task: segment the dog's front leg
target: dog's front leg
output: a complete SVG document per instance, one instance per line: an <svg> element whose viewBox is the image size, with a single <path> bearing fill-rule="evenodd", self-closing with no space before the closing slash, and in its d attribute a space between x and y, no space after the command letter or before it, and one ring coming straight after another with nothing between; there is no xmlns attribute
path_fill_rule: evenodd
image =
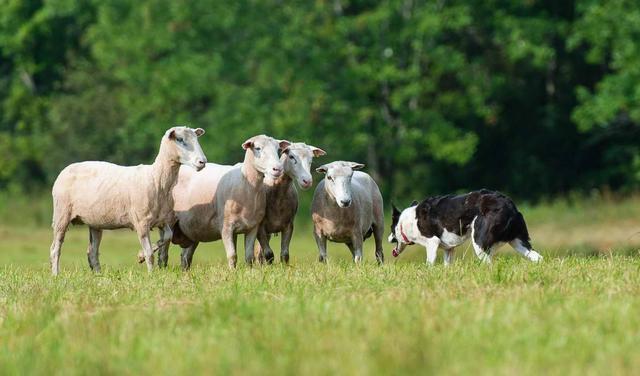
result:
<svg viewBox="0 0 640 376"><path fill-rule="evenodd" d="M431 238L428 238L425 245L427 262L430 265L434 265L436 260L437 252L438 246L439 248L440 240L436 237L435 236Z"/></svg>

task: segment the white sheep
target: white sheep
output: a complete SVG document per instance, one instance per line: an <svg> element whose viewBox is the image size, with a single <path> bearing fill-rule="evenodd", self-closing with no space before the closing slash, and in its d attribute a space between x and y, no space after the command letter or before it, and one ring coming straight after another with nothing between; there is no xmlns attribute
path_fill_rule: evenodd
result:
<svg viewBox="0 0 640 376"><path fill-rule="evenodd" d="M267 186L266 212L258 232L258 239L260 246L257 253L259 260L273 263L274 254L269 244L271 234L282 233L281 244L281 261L285 263L289 262L289 246L293 231L293 224L298 205L298 194L293 181L295 180L303 190L310 188L313 182L310 170L313 157L318 157L326 154L322 149L302 143L293 143L283 151L281 157L284 167L284 174L274 182L272 186Z"/></svg>
<svg viewBox="0 0 640 376"><path fill-rule="evenodd" d="M356 263L360 263L362 259L362 249L364 240L373 233L375 241L375 255L379 264L384 261L382 242L384 228L383 201L380 191L376 183L367 173L357 171L365 165L352 162L336 161L317 168L317 172L323 173L327 176L318 185L314 193L312 204L312 217L314 225L314 235L319 251L319 262L325 262L327 257L326 245L327 239L335 242L344 243L348 246Z"/></svg>
<svg viewBox="0 0 640 376"><path fill-rule="evenodd" d="M245 261L251 265L254 257L254 247L259 225L264 218L266 203L266 191L264 182L272 182L283 174L283 166L278 155L278 149L284 149L290 145L289 141L275 139L262 135L251 137L242 144L245 154L244 162L231 166L208 163L202 172L196 174L183 167L180 171L179 180L173 192L175 203L175 213L178 220L173 229L173 242L182 246L181 261L182 269L189 270L198 242L207 242L222 239L230 268L234 268L237 262L236 245L237 234L245 234ZM160 263L165 265L168 257L168 244L159 248Z"/></svg>
<svg viewBox="0 0 640 376"><path fill-rule="evenodd" d="M59 260L61 248L69 224L88 224L90 232L90 242L88 248L88 261L92 270L100 272L99 247L103 230L126 228L135 230L144 251L148 270L151 271L153 266L153 255L149 232L154 227L162 228L160 244L171 240L171 226L174 222L172 190L176 183L181 164L186 164L200 171L206 164L206 158L197 140L205 131L199 128L174 127L166 131L161 141L159 153L152 165L122 166L106 162L92 161L71 164L61 171L52 188L53 204L53 240L50 250L51 273L56 276L59 272Z"/></svg>

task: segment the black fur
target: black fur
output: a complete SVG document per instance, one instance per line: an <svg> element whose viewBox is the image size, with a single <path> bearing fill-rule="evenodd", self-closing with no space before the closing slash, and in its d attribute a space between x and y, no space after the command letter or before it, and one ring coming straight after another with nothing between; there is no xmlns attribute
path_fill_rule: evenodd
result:
<svg viewBox="0 0 640 376"><path fill-rule="evenodd" d="M441 237L445 229L458 235L462 236L470 231L471 224L476 216L474 241L488 252L494 244L501 242L509 242L519 238L525 247L531 248L529 234L523 217L510 198L499 192L484 189L460 195L449 195L429 197L418 204L416 210L417 226L422 235L429 238L434 236ZM398 222L401 212L394 207L392 215L392 235Z"/></svg>

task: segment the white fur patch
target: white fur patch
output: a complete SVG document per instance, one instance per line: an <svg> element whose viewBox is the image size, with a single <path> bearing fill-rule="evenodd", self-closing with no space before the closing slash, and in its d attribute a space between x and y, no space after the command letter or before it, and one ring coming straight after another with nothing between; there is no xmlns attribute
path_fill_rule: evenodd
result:
<svg viewBox="0 0 640 376"><path fill-rule="evenodd" d="M532 249L528 249L518 238L510 242L510 244L517 252L528 259L533 262L539 262L543 260L543 257L539 253Z"/></svg>
<svg viewBox="0 0 640 376"><path fill-rule="evenodd" d="M449 248L453 248L458 246L464 242L468 236L468 234L464 234L463 236L460 236L452 232L450 232L446 229L444 229L443 233L440 239L440 240L445 247Z"/></svg>

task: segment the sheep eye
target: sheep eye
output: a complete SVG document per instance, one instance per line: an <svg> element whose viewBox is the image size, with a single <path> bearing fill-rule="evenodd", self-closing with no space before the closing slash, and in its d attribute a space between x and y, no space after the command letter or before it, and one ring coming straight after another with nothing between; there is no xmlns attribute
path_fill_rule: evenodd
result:
<svg viewBox="0 0 640 376"><path fill-rule="evenodd" d="M183 143L184 141L184 139L180 137L177 137L176 140L178 143Z"/></svg>
<svg viewBox="0 0 640 376"><path fill-rule="evenodd" d="M259 151L262 149L259 147L255 147L254 149L255 151Z"/></svg>
<svg viewBox="0 0 640 376"><path fill-rule="evenodd" d="M334 180L332 176L328 176L327 179L331 181L333 181Z"/></svg>

